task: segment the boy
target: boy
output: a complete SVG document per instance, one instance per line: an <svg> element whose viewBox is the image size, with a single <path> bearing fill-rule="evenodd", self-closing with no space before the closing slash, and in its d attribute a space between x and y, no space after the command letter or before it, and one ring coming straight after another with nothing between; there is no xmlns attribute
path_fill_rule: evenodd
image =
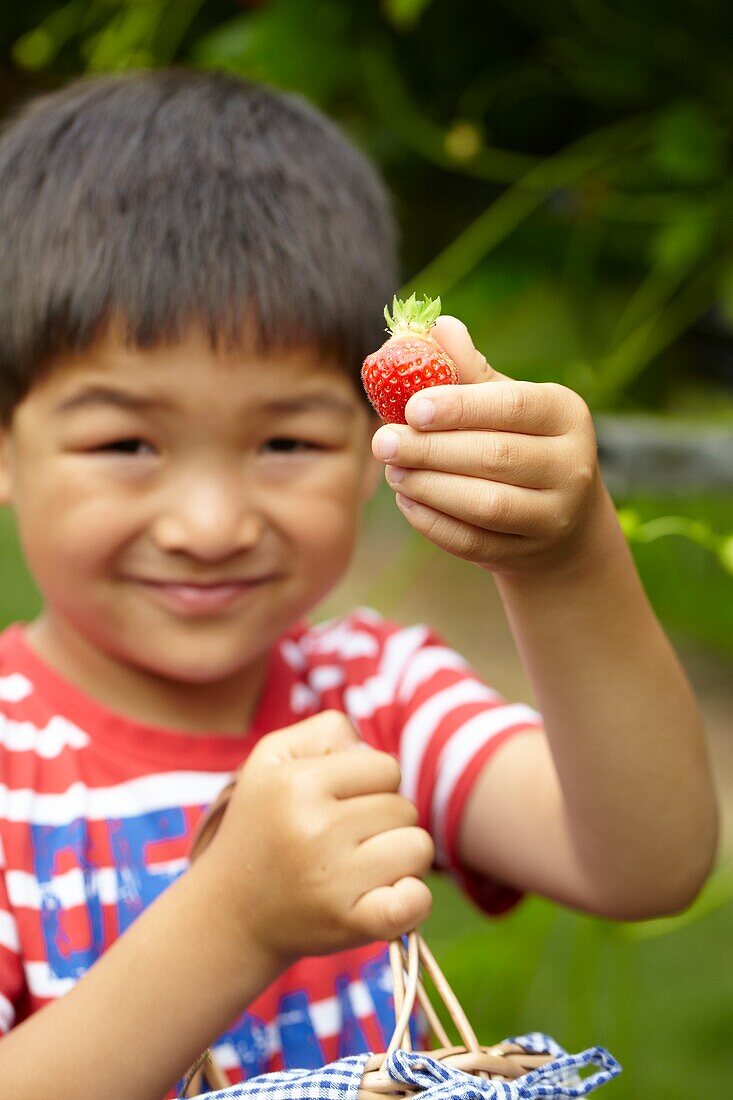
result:
<svg viewBox="0 0 733 1100"><path fill-rule="evenodd" d="M690 690L641 590L597 468L591 420L582 401L562 387L515 382L491 371L459 321L443 317L435 333L457 363L463 384L412 398L402 427L378 427L359 389L359 363L381 340L381 310L396 285L392 228L384 193L370 168L329 123L299 101L219 75L152 73L75 84L34 104L11 125L0 146L2 499L13 507L25 554L44 601L37 620L9 627L0 641L2 871L0 908L0 1079L8 1097L156 1100L212 1041L233 1079L280 1065L312 1065L383 1043L389 1020L382 941L423 921L431 903L422 879L436 855L491 912L506 908L526 889L621 920L674 911L689 903L707 874L715 847L715 808L703 742ZM339 578L353 549L361 504L373 491L382 464L408 522L438 545L494 573L543 714L503 702L425 627L402 629L364 608L315 629L303 620ZM244 760L223 824L199 862L185 869L191 834L200 815Z"/></svg>

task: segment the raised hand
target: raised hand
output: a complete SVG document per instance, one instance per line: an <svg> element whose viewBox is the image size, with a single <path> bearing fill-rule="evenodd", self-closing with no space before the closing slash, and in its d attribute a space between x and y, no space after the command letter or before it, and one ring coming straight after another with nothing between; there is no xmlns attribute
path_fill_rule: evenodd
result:
<svg viewBox="0 0 733 1100"><path fill-rule="evenodd" d="M457 365L462 385L437 387L412 395L405 409L407 424L386 424L375 433L372 452L386 464L386 481L396 492L397 503L412 526L443 549L500 574L540 569L584 550L600 491L596 443L592 420L586 404L576 393L558 384L515 381L493 370L474 346L466 327L454 317L442 316L430 332Z"/></svg>

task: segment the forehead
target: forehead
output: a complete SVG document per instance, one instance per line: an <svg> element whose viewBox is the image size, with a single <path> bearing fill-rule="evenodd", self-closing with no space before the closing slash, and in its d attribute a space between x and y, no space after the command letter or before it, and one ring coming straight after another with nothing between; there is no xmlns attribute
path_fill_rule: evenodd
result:
<svg viewBox="0 0 733 1100"><path fill-rule="evenodd" d="M132 347L108 334L83 352L72 353L57 361L32 393L52 412L61 413L104 403L134 410L158 409L191 413L200 419L208 414L219 417L319 411L350 418L365 406L353 381L339 365L310 346L261 351L248 347L216 352L202 334L194 333L182 340L149 348Z"/></svg>

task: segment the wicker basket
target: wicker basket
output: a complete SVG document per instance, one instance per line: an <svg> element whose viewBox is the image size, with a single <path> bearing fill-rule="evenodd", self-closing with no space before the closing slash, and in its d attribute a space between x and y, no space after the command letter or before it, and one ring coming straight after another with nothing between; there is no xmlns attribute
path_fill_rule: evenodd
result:
<svg viewBox="0 0 733 1100"><path fill-rule="evenodd" d="M513 1080L552 1060L552 1055L532 1053L514 1043L502 1043L489 1047L481 1046L456 996L422 937L415 931L408 935L406 948L398 941L393 941L389 946L393 983L396 1019L395 1029L387 1051L382 1054L372 1054L365 1067L358 1100L380 1100L383 1096L407 1097L416 1089L397 1084L385 1071L385 1062L397 1049L411 1051L409 1022L414 1004L417 999L440 1046L425 1052L430 1058L467 1073L488 1079ZM458 1032L463 1045L453 1046L420 978L420 963L431 979Z"/></svg>
<svg viewBox="0 0 733 1100"><path fill-rule="evenodd" d="M414 930L406 938L406 945L396 940L389 943L396 1021L394 1032L386 1052L371 1054L364 1068L359 1100L382 1100L385 1096L406 1097L419 1090L406 1085L398 1085L385 1071L385 1062L397 1049L412 1052L409 1024L415 1002L419 1003L440 1046L423 1053L463 1072L487 1079L514 1080L536 1068L552 1061L553 1055L534 1053L515 1043L505 1042L492 1046L481 1046L456 996L422 937ZM203 1091L229 1088L230 1082L208 1049L196 1061L185 1076L182 1098L193 1098ZM234 785L230 783L225 787L200 824L192 847L191 861L202 852L216 831ZM462 1045L452 1044L420 977L421 964L453 1021Z"/></svg>

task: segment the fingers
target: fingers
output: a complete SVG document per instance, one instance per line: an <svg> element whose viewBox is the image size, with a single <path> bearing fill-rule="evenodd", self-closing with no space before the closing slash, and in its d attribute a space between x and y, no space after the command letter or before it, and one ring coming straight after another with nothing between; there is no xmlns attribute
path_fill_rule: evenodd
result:
<svg viewBox="0 0 733 1100"><path fill-rule="evenodd" d="M486 565L499 573L515 569L519 561L532 550L532 540L518 534L509 534L476 526L422 504L415 503L397 493L397 503L413 528L441 549L462 559L481 565Z"/></svg>
<svg viewBox="0 0 733 1100"><path fill-rule="evenodd" d="M429 918L432 906L432 896L426 884L419 879L407 876L390 886L378 887L363 895L355 904L352 910L352 920L356 929L369 940L390 940L403 935L416 928Z"/></svg>
<svg viewBox="0 0 733 1100"><path fill-rule="evenodd" d="M478 477L469 477L425 471L404 470L404 478L396 482L391 479L392 467L387 467L387 479L391 487L398 491L398 505L412 515L411 504L420 504L465 523L487 531L526 536L542 536L552 521L555 494L550 491L541 491L492 482Z"/></svg>
<svg viewBox="0 0 733 1100"><path fill-rule="evenodd" d="M345 825L354 841L360 844L384 832L415 827L418 820L418 812L414 804L405 798L392 793L357 796L348 801L348 818Z"/></svg>
<svg viewBox="0 0 733 1100"><path fill-rule="evenodd" d="M517 382L512 377L498 380L495 385L437 386L421 390L407 401L404 414L408 424L419 431L449 431L477 427L483 431L518 431L531 436L558 436L572 426L571 415L575 415L577 401L564 397L572 392L553 382ZM390 425L380 431L394 428Z"/></svg>
<svg viewBox="0 0 733 1100"><path fill-rule="evenodd" d="M258 745L254 751L257 755L266 754L284 760L303 759L322 756L352 749L362 743L354 726L342 712L328 710L307 718L291 726L267 735Z"/></svg>
<svg viewBox="0 0 733 1100"><path fill-rule="evenodd" d="M345 799L385 792L397 792L401 779L401 770L398 761L390 754L371 748L361 741L355 728L345 714L335 711L325 711L285 729L266 735L251 754L259 759L268 758L276 764L290 763L295 769L291 774L301 790L307 790L308 786L339 799Z"/></svg>
<svg viewBox="0 0 733 1100"><path fill-rule="evenodd" d="M415 432L412 428L400 425L388 428L394 435L390 466L400 468L418 468L485 478L529 488L547 488L561 483L565 469L572 459L563 440L496 431ZM381 448L381 428L375 437L375 448Z"/></svg>
<svg viewBox="0 0 733 1100"><path fill-rule="evenodd" d="M360 844L353 859L354 868L365 890L352 906L352 918L360 928L376 938L392 938L416 927L429 916L432 901L430 891L422 880L434 862L434 846L429 834L420 828L408 827L376 835Z"/></svg>
<svg viewBox="0 0 733 1100"><path fill-rule="evenodd" d="M419 877L423 877L431 868L435 855L434 845L429 833L423 829L415 826L409 826L375 834L361 843L358 848L355 857L360 867L364 882L370 887L393 882L407 875ZM372 883L367 883L370 875L374 875Z"/></svg>
<svg viewBox="0 0 733 1100"><path fill-rule="evenodd" d="M307 763L312 769L313 782L322 790L341 800L387 792L397 792L401 779L401 769L396 759L388 754L365 746L346 750Z"/></svg>
<svg viewBox="0 0 733 1100"><path fill-rule="evenodd" d="M491 385L471 384L456 386L436 386L413 395L405 406L406 423L418 430L449 430L479 428L483 430L516 431L526 434L545 435L559 435L572 427L573 419L581 413L582 399L565 388L554 383L538 383L501 378ZM393 424L379 430L394 430Z"/></svg>

